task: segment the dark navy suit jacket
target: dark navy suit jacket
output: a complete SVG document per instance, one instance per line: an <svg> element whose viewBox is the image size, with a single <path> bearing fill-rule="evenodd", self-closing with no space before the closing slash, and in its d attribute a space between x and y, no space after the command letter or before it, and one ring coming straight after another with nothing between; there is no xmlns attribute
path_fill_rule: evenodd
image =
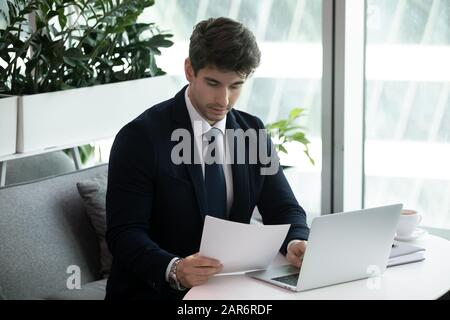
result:
<svg viewBox="0 0 450 320"><path fill-rule="evenodd" d="M185 293L171 289L165 279L166 268L174 256L186 257L199 251L205 212L207 212L207 203L201 164L174 164L171 160L171 150L179 141L171 141L172 132L178 128L187 129L192 135L193 131L184 96L185 87L173 98L152 107L121 129L115 139L110 155L106 204L107 216L107 229L106 238L109 249L113 256L113 263L106 290L106 299L161 299L182 298ZM295 239L307 239L309 232L304 211L295 199L281 168L273 175L261 175L262 164L232 164L234 199L230 212L229 220L249 224L253 210L257 206L265 224L291 224L289 232L280 250L284 255L289 241ZM264 129L264 124L257 118L242 111L232 110L227 114L226 129Z"/></svg>

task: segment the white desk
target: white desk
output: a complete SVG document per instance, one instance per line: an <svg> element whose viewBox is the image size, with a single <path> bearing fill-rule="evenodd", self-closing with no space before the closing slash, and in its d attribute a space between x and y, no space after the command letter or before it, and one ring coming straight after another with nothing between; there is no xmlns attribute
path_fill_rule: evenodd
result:
<svg viewBox="0 0 450 320"><path fill-rule="evenodd" d="M234 275L214 277L204 285L192 288L185 296L184 300L275 300L279 299L283 300L322 299L436 299L450 290L450 241L431 235L427 235L410 243L426 248L425 256L426 261L388 268L380 278L369 278L298 293L289 291L267 283L242 275ZM285 258L280 254L275 260L273 265L287 264Z"/></svg>

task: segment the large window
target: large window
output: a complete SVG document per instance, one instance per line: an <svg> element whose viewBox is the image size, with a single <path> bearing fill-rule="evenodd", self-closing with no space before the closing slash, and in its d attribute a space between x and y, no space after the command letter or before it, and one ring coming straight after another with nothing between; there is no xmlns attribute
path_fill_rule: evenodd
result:
<svg viewBox="0 0 450 320"><path fill-rule="evenodd" d="M195 24L201 20L211 17L225 16L238 20L246 25L255 34L262 53L261 65L252 77L247 82L236 109L249 112L259 117L266 123L287 117L291 109L298 107L306 109L307 116L299 121L307 128L307 136L311 142L310 151L316 163L312 166L303 152L303 146L296 143L288 146L288 156L280 154L282 164L294 167L285 171L298 200L308 213L309 218L320 214L321 184L321 91L322 65L322 0L317 0L160 0L143 15L144 20L153 21L174 33L174 46L163 51L161 56L157 60L159 66L169 74L179 79L179 88L186 83L184 76L184 60L188 55L189 37Z"/></svg>
<svg viewBox="0 0 450 320"><path fill-rule="evenodd" d="M366 112L365 121L366 129L365 152L365 206L369 207L386 203L402 202L405 207L416 209L423 214L423 224L427 226L450 229L450 223L450 35L450 1L444 0L367 0L366 95Z"/></svg>

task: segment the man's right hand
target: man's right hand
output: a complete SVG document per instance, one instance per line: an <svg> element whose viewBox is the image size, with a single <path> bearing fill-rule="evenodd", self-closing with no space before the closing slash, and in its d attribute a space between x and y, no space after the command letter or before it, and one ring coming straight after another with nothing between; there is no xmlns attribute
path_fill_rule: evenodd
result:
<svg viewBox="0 0 450 320"><path fill-rule="evenodd" d="M178 264L177 269L177 278L181 283L184 287L189 288L200 285L206 283L209 278L221 271L223 267L220 261L202 256L198 253L195 254L182 259Z"/></svg>

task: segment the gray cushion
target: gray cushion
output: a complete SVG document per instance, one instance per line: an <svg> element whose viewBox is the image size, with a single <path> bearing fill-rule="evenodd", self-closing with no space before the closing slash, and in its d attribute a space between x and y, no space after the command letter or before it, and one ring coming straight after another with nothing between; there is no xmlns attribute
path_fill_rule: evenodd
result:
<svg viewBox="0 0 450 320"><path fill-rule="evenodd" d="M71 290L67 289L59 292L55 294L50 295L47 299L52 300L104 300L105 296L107 279L97 281L93 282L83 285L80 289L75 289Z"/></svg>
<svg viewBox="0 0 450 320"><path fill-rule="evenodd" d="M60 175L66 173L76 171L75 165L72 159L62 151L56 151L18 159L10 160L7 163L7 167L5 181L5 185L10 185L27 182L52 176Z"/></svg>
<svg viewBox="0 0 450 320"><path fill-rule="evenodd" d="M7 299L19 299L44 298L56 292L66 289L66 282L69 276L66 269L72 265L77 265L81 271L81 284L88 283L100 279L99 268L100 255L95 231L88 217L82 200L79 194L75 183L107 172L107 164L77 172L29 183L6 187L0 189L0 284Z"/></svg>
<svg viewBox="0 0 450 320"><path fill-rule="evenodd" d="M80 195L84 201L87 212L96 231L100 248L101 268L100 272L103 277L107 277L111 269L112 257L111 253L109 251L105 237L106 231L106 201L107 179L107 173L93 178L76 183Z"/></svg>

